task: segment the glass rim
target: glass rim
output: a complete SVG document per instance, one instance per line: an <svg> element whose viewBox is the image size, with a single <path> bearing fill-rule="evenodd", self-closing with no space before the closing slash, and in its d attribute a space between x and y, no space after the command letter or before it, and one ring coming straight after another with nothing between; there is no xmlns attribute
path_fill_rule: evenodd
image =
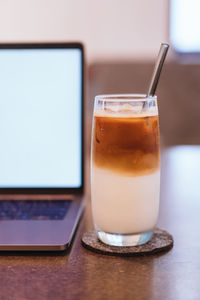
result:
<svg viewBox="0 0 200 300"><path fill-rule="evenodd" d="M156 101L157 100L157 96L156 95L152 96L148 96L145 94L101 94L103 95L99 95L95 96L95 101L100 101L119 102L129 102L127 101L136 102L140 101L144 102L147 101L152 100Z"/></svg>

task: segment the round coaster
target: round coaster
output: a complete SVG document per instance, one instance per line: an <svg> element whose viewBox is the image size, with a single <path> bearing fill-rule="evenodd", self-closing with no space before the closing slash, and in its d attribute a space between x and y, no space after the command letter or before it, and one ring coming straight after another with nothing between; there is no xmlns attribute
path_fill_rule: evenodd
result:
<svg viewBox="0 0 200 300"><path fill-rule="evenodd" d="M138 246L121 247L115 246L110 246L103 243L98 239L97 234L95 230L91 230L85 233L84 234L82 238L82 245L86 248L92 251L99 253L108 255L123 256L130 256L147 255L169 250L173 247L173 237L167 231L157 228L156 230L155 228L153 235L150 240L150 241L145 244Z"/></svg>

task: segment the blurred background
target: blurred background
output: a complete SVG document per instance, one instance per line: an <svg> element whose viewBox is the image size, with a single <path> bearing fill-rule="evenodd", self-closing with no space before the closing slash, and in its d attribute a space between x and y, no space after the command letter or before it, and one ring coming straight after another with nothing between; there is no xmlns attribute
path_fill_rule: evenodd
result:
<svg viewBox="0 0 200 300"><path fill-rule="evenodd" d="M85 105L87 146L89 150L90 132L94 95L105 93L146 93L154 64L161 42L167 42L171 45L157 91L160 114L160 122L162 145L191 144L200 144L200 38L200 19L198 15L200 8L200 0L103 0L99 1L95 0L0 0L0 42L45 41L80 41L84 43L86 52L86 86Z"/></svg>

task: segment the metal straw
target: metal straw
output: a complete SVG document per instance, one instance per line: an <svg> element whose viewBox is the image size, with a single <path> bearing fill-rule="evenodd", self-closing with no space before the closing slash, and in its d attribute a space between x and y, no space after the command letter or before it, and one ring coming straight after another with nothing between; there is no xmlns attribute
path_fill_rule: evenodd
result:
<svg viewBox="0 0 200 300"><path fill-rule="evenodd" d="M159 79L162 69L167 53L169 46L168 44L164 43L162 43L160 47L159 53L157 59L152 76L148 91L147 96L147 97L152 96L156 95L155 94L156 89L158 84Z"/></svg>

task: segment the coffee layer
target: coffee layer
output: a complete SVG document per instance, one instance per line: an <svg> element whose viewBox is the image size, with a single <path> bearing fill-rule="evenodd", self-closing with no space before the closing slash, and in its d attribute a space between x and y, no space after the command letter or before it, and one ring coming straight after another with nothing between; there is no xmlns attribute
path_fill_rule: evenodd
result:
<svg viewBox="0 0 200 300"><path fill-rule="evenodd" d="M150 174L156 171L159 167L159 129L158 116L132 117L112 117L95 115L94 120L92 154L93 163L98 167L111 170L115 172L122 173L126 176L136 176Z"/></svg>

